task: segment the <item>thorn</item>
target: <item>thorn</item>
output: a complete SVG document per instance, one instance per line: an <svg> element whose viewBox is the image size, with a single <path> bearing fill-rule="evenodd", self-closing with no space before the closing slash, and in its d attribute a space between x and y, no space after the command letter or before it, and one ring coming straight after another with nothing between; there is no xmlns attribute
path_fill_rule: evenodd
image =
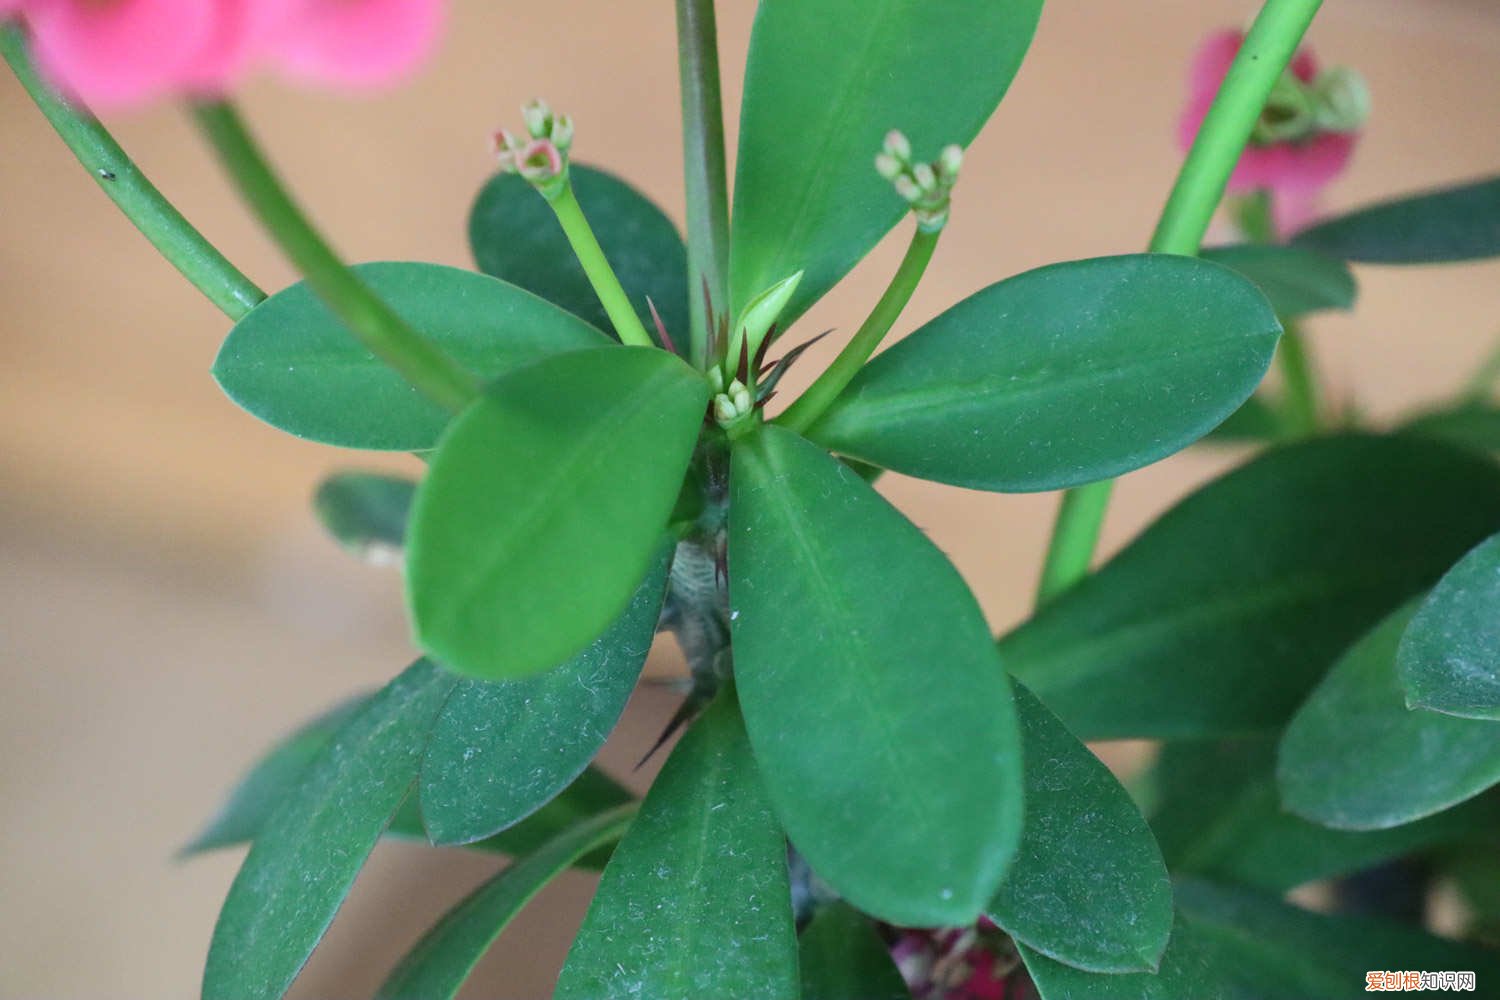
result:
<svg viewBox="0 0 1500 1000"><path fill-rule="evenodd" d="M681 355L666 328L662 319L650 296L648 294L647 301L650 312L662 343L671 353Z"/></svg>
<svg viewBox="0 0 1500 1000"><path fill-rule="evenodd" d="M776 339L778 332L777 324L773 323L757 350L755 356L752 361L753 366L758 370L763 363L772 341Z"/></svg>
<svg viewBox="0 0 1500 1000"><path fill-rule="evenodd" d="M769 399L780 379L805 351L834 331L830 328L793 349L768 368L772 371L758 386L759 402L763 403ZM765 368L756 374L758 378L765 373Z"/></svg>
<svg viewBox="0 0 1500 1000"><path fill-rule="evenodd" d="M749 370L750 366L749 351L749 345L747 340L741 338L740 345L741 343L740 357L736 369L738 379L741 383L745 383L749 381Z"/></svg>
<svg viewBox="0 0 1500 1000"><path fill-rule="evenodd" d="M696 716L701 705L701 701L690 694L681 704L657 739L636 764L634 770L638 770L668 742L673 735Z"/></svg>
<svg viewBox="0 0 1500 1000"><path fill-rule="evenodd" d="M754 404L756 408L762 408L777 394L774 390L766 393Z"/></svg>

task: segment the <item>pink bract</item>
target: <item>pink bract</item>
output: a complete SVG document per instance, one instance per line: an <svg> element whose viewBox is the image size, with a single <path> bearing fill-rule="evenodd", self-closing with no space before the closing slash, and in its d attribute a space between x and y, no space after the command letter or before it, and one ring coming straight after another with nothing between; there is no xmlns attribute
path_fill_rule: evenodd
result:
<svg viewBox="0 0 1500 1000"><path fill-rule="evenodd" d="M378 87L404 78L414 71L435 46L444 23L445 5L443 0L301 0L299 10L273 48L272 59L290 75L315 83L352 88Z"/></svg>
<svg viewBox="0 0 1500 1000"><path fill-rule="evenodd" d="M1348 167L1359 135L1351 132L1323 132L1303 141L1247 146L1230 179L1227 190L1232 194L1248 194L1264 189L1270 192L1276 228L1284 234L1300 229L1313 219L1321 192ZM1239 31L1223 31L1210 36L1198 50L1189 73L1189 99L1179 123L1179 140L1184 149L1191 145L1245 36ZM1290 69L1302 82L1311 82L1318 74L1318 64L1312 52L1304 47L1294 58Z"/></svg>

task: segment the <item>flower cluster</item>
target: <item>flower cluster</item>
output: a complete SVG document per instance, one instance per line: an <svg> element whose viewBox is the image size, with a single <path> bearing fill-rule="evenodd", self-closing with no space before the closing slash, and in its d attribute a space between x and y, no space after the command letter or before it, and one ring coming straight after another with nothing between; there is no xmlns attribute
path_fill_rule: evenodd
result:
<svg viewBox="0 0 1500 1000"><path fill-rule="evenodd" d="M554 114L545 101L537 99L524 104L522 111L528 135L523 140L504 128L498 130L493 137L493 148L501 170L516 173L539 190L551 202L567 182L568 155L573 141L574 127L571 117L565 114Z"/></svg>
<svg viewBox="0 0 1500 1000"><path fill-rule="evenodd" d="M1268 193L1277 230L1284 236L1306 225L1313 217L1322 191L1347 168L1370 106L1363 80L1353 71L1338 67L1320 71L1314 53L1304 48L1296 54L1287 72L1272 93L1227 187L1230 194ZM1184 149L1192 143L1245 37L1239 31L1224 31L1211 36L1201 46L1190 70L1188 102L1180 121L1179 138Z"/></svg>
<svg viewBox="0 0 1500 1000"><path fill-rule="evenodd" d="M0 0L0 18L21 15L30 31L36 60L53 85L98 110L131 107L165 95L219 96L238 84L249 71L264 65L296 80L342 88L374 87L403 77L417 66L437 41L445 11L445 0Z"/></svg>
<svg viewBox="0 0 1500 1000"><path fill-rule="evenodd" d="M900 930L891 946L891 955L916 1000L1023 1000L1033 993L1012 941L988 919L982 918L973 927L931 930Z"/></svg>
<svg viewBox="0 0 1500 1000"><path fill-rule="evenodd" d="M892 183L898 193L911 207L919 225L928 232L940 230L947 221L951 192L956 182L963 158L963 149L955 144L943 148L937 160L931 163L913 162L911 143L901 131L893 130L886 135L881 152L875 157L875 166L880 175Z"/></svg>

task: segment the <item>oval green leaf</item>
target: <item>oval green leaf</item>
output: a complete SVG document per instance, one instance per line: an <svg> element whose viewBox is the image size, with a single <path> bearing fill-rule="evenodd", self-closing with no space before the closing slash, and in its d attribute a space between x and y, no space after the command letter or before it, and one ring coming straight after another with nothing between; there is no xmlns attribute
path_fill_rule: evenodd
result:
<svg viewBox="0 0 1500 1000"><path fill-rule="evenodd" d="M441 441L416 499L408 549L407 593L419 645L450 669L477 679L513 679L548 670L578 654L621 615L647 571L675 501L701 425L710 392L706 380L677 357L656 349L617 346L550 357L502 378L456 420Z"/></svg>
<svg viewBox="0 0 1500 1000"><path fill-rule="evenodd" d="M311 764L294 794L274 812L253 845L231 887L214 930L203 983L204 1000L269 1000L283 996L327 929L359 871L412 784L431 723L458 679L425 661L419 661L375 695L343 723L321 756Z"/></svg>
<svg viewBox="0 0 1500 1000"><path fill-rule="evenodd" d="M1500 534L1477 546L1445 575L1424 602L1402 638L1398 651L1399 676L1409 705L1467 718L1500 720Z"/></svg>
<svg viewBox="0 0 1500 1000"><path fill-rule="evenodd" d="M1016 683L1013 688L1021 728L1026 788L1024 825L1017 855L987 912L998 925L1018 941L1074 967L1101 972L1154 971L1166 947L1173 922L1172 889L1161 854L1146 823L1125 790L1103 763L1069 733L1062 723L1025 688Z"/></svg>
<svg viewBox="0 0 1500 1000"><path fill-rule="evenodd" d="M731 306L736 315L758 293L799 270L805 272L794 299L780 317L783 329L835 284L908 212L907 206L871 165L886 132L895 127L907 133L917 157L931 160L945 144L968 145L1000 102L1021 62L1036 27L1042 0L947 0L938 8L928 0L762 0L757 9L746 70L732 211Z"/></svg>
<svg viewBox="0 0 1500 1000"><path fill-rule="evenodd" d="M417 484L403 477L371 473L343 472L329 477L321 483L314 497L314 509L325 529L344 548L361 559L376 563L399 562L405 541L406 527Z"/></svg>
<svg viewBox="0 0 1500 1000"><path fill-rule="evenodd" d="M1500 781L1500 722L1462 718L1422 709L1408 709L1396 670L1397 646L1416 609L1415 603L1396 612L1353 646L1320 684L1289 723L1280 745L1277 778L1285 808L1321 825L1348 830L1372 830L1393 827L1428 816L1466 800Z"/></svg>
<svg viewBox="0 0 1500 1000"><path fill-rule="evenodd" d="M1485 402L1471 402L1448 409L1420 414L1401 426L1400 432L1445 441L1460 446L1487 453L1500 452L1500 406Z"/></svg>
<svg viewBox="0 0 1500 1000"><path fill-rule="evenodd" d="M547 884L586 854L620 839L637 811L634 806L623 806L589 819L562 833L534 853L515 863L481 886L448 913L408 952L382 985L375 1000L452 1000L476 965L507 925Z"/></svg>
<svg viewBox="0 0 1500 1000"><path fill-rule="evenodd" d="M436 720L423 760L419 786L422 818L434 844L457 844L483 839L522 820L548 802L579 775L607 740L636 684L652 644L663 601L672 549L667 542L623 615L594 643L563 665L536 676L507 681L464 681L457 687Z"/></svg>
<svg viewBox="0 0 1500 1000"><path fill-rule="evenodd" d="M1287 319L1318 311L1352 309L1357 296L1357 284L1346 262L1303 247L1266 244L1238 244L1203 249L1200 256L1204 259L1229 267L1250 280L1261 290L1279 317Z"/></svg>
<svg viewBox="0 0 1500 1000"><path fill-rule="evenodd" d="M1500 176L1385 201L1329 220L1297 233L1294 243L1340 258L1360 262L1388 264L1416 264L1476 260L1500 255Z"/></svg>
<svg viewBox="0 0 1500 1000"><path fill-rule="evenodd" d="M1430 586L1457 558L1500 525L1500 469L1482 456L1417 439L1347 435L1274 449L1207 485L1174 507L1099 571L1050 603L1000 643L1010 669L1081 739L1214 737L1278 729L1347 645L1400 603Z"/></svg>
<svg viewBox="0 0 1500 1000"><path fill-rule="evenodd" d="M772 812L732 697L721 696L690 729L674 750L610 862L559 978L554 1000L615 1000L627 996L656 1000L702 1000L709 997L797 1000L798 967L784 839Z"/></svg>
<svg viewBox="0 0 1500 1000"><path fill-rule="evenodd" d="M1054 490L1118 475L1165 457L1205 435L1249 398L1269 365L1281 330L1269 306L1252 284L1229 269L1189 257L1143 254L1071 262L1044 267L992 285L942 314L868 363L808 435L837 452L909 475L972 488L1010 492Z"/></svg>
<svg viewBox="0 0 1500 1000"><path fill-rule="evenodd" d="M736 443L732 461L729 552L731 621L737 682L745 720L773 803L789 836L817 873L863 912L903 926L955 926L973 922L991 900L1018 845L1022 807L1020 740L1006 677L977 604L954 568L928 539L849 468L790 432L770 425Z"/></svg>
<svg viewBox="0 0 1500 1000"><path fill-rule="evenodd" d="M538 295L603 331L613 328L551 207L523 178L514 174L498 174L483 186L469 215L469 241L479 270ZM656 331L646 299L653 301L669 333L681 346L687 343L688 319L687 257L683 242L670 218L648 198L614 175L596 168L575 164L568 168L575 194L604 252L647 330Z"/></svg>
<svg viewBox="0 0 1500 1000"><path fill-rule="evenodd" d="M912 996L886 945L870 920L843 902L833 902L820 908L799 938L802 1000L912 1000Z"/></svg>
<svg viewBox="0 0 1500 1000"><path fill-rule="evenodd" d="M232 400L261 420L298 437L338 446L375 450L422 450L432 447L452 415L423 396L351 335L304 282L269 297L234 326L214 362L213 375ZM490 379L551 354L608 344L607 337L583 321L524 290L482 275L432 263L367 263L354 268L359 277L413 327L479 377Z"/></svg>

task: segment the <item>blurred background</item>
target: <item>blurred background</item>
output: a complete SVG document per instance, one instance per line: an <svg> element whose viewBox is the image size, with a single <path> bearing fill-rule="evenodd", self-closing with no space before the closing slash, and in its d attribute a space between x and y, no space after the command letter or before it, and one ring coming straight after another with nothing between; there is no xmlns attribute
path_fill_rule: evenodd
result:
<svg viewBox="0 0 1500 1000"><path fill-rule="evenodd" d="M336 451L283 436L237 410L206 373L228 323L139 238L72 160L7 72L0 82L0 786L0 996L22 998L170 997L194 994L218 906L241 857L232 851L180 864L172 854L216 808L229 785L278 735L352 691L380 685L411 659L396 573L356 564L321 535L307 505L317 481L333 468L413 468L414 460ZM487 135L536 94L576 116L576 157L618 171L682 220L673 5L567 0L530 4L455 2L447 43L422 77L388 96L348 100L259 82L243 97L246 112L295 188L349 259L420 259L469 266L463 231L470 200L490 171ZM1052 261L1142 249L1180 159L1173 137L1189 55L1203 34L1250 18L1251 0L1146 0L1131 4L1051 2L1013 90L969 155L950 230L898 333L998 278ZM1492 0L1349 0L1327 4L1309 38L1325 62L1357 66L1372 87L1376 111L1349 175L1331 190L1330 209L1500 168L1500 10ZM1500 264L1429 269L1362 269L1358 312L1313 322L1316 358L1336 388L1378 422L1453 391L1500 334ZM384 844L292 995L333 999L367 995L424 927L499 864L495 858ZM1025 614L1056 497L984 495L887 477L881 487L953 557L1000 631ZM294 278L240 208L180 109L165 107L108 122L151 177L232 259L269 290ZM552 886L490 953L466 996L519 1000L545 997L590 894L591 879L570 875ZM1109 519L1106 548L1115 549L1176 498L1236 459L1234 453L1197 449L1125 478ZM801 325L850 333L884 286L902 247L889 240ZM675 700L646 686L605 754L606 767L622 776L654 737ZM725 0L719 13L725 97L732 136L753 2ZM648 670L661 677L681 670L675 647L660 642Z"/></svg>

